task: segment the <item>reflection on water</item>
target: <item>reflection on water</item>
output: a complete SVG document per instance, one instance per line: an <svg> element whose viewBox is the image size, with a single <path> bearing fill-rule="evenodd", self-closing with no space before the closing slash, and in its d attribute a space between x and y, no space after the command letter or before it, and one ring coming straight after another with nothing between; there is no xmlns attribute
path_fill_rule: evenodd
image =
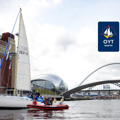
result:
<svg viewBox="0 0 120 120"><path fill-rule="evenodd" d="M62 110L58 111L60 110L55 111L57 110L54 111L50 110L28 110L28 118L33 119L31 118L38 119L36 118L41 119L46 119L50 118L57 119L64 119L63 114L64 111Z"/></svg>
<svg viewBox="0 0 120 120"><path fill-rule="evenodd" d="M39 110L35 109L33 110L29 109L11 110L0 110L0 120L31 120L46 119L55 120L55 119L59 120L62 119L67 120L65 119L78 120L120 120L120 100L83 100L81 101L65 101L64 104L68 104L69 105L69 109L65 110Z"/></svg>

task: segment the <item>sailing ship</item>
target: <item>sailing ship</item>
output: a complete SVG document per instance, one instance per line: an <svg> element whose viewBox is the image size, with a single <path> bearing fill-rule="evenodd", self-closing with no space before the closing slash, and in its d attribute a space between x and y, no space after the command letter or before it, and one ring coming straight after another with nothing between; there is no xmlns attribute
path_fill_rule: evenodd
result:
<svg viewBox="0 0 120 120"><path fill-rule="evenodd" d="M110 27L108 28L104 31L104 36L107 38L114 36L113 35L112 31L110 31Z"/></svg>
<svg viewBox="0 0 120 120"><path fill-rule="evenodd" d="M11 83L13 87L12 89L10 88L5 90L11 91L14 95L15 96L7 96L1 95L0 98L0 108L26 108L28 103L32 103L32 100L28 98L20 97L17 96L18 94L22 96L25 91L28 92L32 91L31 90L31 86L30 73L30 67L29 52L27 38L25 30L25 24L24 26L23 16L20 7L19 16L19 27L18 38L17 49L17 53L14 54L14 58L12 62L12 78ZM2 81L1 76L0 74L0 82ZM1 68L0 71L2 71ZM9 39L11 39L10 37ZM2 89L2 86L1 87Z"/></svg>

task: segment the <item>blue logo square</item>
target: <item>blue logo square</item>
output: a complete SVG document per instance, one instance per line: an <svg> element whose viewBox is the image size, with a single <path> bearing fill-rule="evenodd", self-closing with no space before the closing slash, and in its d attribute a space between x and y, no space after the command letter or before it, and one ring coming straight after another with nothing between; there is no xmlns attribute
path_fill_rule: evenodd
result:
<svg viewBox="0 0 120 120"><path fill-rule="evenodd" d="M119 22L98 22L98 51L101 52L118 52L119 50Z"/></svg>

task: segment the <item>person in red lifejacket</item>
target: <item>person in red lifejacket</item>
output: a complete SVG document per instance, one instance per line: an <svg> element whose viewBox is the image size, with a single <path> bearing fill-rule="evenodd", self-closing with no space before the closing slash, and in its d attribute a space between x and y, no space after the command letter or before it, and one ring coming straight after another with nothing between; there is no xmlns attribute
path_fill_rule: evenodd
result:
<svg viewBox="0 0 120 120"><path fill-rule="evenodd" d="M44 101L43 101L45 105L50 105L49 102L49 98L47 96Z"/></svg>
<svg viewBox="0 0 120 120"><path fill-rule="evenodd" d="M34 98L33 104L36 105L37 103L35 99Z"/></svg>

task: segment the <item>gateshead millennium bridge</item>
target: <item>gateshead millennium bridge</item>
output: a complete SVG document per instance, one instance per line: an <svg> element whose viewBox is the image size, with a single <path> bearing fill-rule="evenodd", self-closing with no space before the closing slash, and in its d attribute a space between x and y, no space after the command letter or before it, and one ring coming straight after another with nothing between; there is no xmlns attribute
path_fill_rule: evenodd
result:
<svg viewBox="0 0 120 120"><path fill-rule="evenodd" d="M84 79L79 85L79 86L76 87L72 89L62 93L61 96L68 97L70 96L70 94L80 91L86 88L98 85L111 83L119 87L120 87L120 84L118 84L120 81L120 79L115 80L117 79L111 80L107 80L99 81L95 82L82 85L83 82L87 80L87 78L88 78L94 73L104 67L117 64L120 64L120 63L109 63L111 64L107 64L103 66L102 66L95 70Z"/></svg>

